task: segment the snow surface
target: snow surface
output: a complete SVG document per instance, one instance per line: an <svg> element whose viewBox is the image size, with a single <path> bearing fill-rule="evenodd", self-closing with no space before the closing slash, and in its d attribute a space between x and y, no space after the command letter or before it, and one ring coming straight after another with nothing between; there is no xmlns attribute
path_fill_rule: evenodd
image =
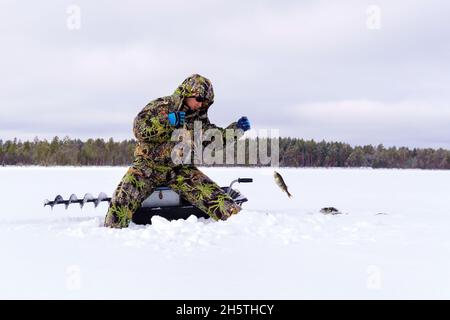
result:
<svg viewBox="0 0 450 320"><path fill-rule="evenodd" d="M75 204L67 210L62 206L52 209L43 207L43 202L60 194L67 198L72 192L82 197L86 191L96 196L102 190L110 196L127 168L76 168L2 167L0 171L1 190L0 229L0 298L63 299L298 299L309 299L450 298L450 224L449 193L450 171L343 169L276 169L282 174L294 198L290 199L274 184L272 168L256 169L207 168L202 170L220 184L225 186L236 177L253 177L255 183L237 185L238 189L250 199L241 212L224 223L194 218L170 222L162 218L155 218L151 226L132 225L129 229L113 230L101 227L108 204L102 203L96 210L91 203L82 210ZM332 216L319 213L320 208L330 206L340 209L345 214Z"/></svg>

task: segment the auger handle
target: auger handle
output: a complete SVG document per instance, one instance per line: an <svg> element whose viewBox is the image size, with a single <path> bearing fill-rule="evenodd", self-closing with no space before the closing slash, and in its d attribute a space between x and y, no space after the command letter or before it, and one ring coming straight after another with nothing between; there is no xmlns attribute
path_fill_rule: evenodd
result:
<svg viewBox="0 0 450 320"><path fill-rule="evenodd" d="M231 182L231 183L228 190L228 194L232 193L231 192L232 187L234 183L238 182L239 183L249 183L253 182L253 179L251 178L239 178L235 180Z"/></svg>

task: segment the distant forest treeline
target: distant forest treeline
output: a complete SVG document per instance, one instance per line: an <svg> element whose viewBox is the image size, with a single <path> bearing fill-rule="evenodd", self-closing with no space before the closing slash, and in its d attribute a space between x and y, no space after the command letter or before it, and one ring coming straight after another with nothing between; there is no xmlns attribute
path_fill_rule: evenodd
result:
<svg viewBox="0 0 450 320"><path fill-rule="evenodd" d="M361 167L384 168L450 169L450 150L425 148L424 149L400 147L391 147L387 148L382 145L374 146L369 145L353 147L345 143L308 140L293 138L280 138L279 144L280 152L280 166L289 167ZM100 139L90 139L86 141L68 138L60 139L56 137L51 141L35 139L23 142L17 139L4 141L0 139L0 165L83 166L127 166L132 163L135 140L127 140L116 143L112 138L107 141Z"/></svg>

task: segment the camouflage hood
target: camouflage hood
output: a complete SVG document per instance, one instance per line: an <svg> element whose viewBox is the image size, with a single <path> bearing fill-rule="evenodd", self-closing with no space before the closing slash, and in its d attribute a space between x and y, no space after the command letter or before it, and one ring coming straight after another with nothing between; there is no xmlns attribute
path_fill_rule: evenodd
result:
<svg viewBox="0 0 450 320"><path fill-rule="evenodd" d="M204 108L209 108L213 104L214 100L214 93L212 84L210 80L202 76L197 74L193 74L184 80L180 86L176 89L173 95L176 101L177 109L179 109L182 107L184 99L190 97L194 97L199 96L204 98L208 100L204 104Z"/></svg>

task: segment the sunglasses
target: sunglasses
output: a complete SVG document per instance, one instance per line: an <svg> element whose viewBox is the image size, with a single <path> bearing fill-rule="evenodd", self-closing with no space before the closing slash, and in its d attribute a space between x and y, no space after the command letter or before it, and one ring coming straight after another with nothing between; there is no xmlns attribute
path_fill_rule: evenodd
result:
<svg viewBox="0 0 450 320"><path fill-rule="evenodd" d="M198 102L204 102L208 100L206 98L197 96L196 98L195 96L195 100Z"/></svg>

